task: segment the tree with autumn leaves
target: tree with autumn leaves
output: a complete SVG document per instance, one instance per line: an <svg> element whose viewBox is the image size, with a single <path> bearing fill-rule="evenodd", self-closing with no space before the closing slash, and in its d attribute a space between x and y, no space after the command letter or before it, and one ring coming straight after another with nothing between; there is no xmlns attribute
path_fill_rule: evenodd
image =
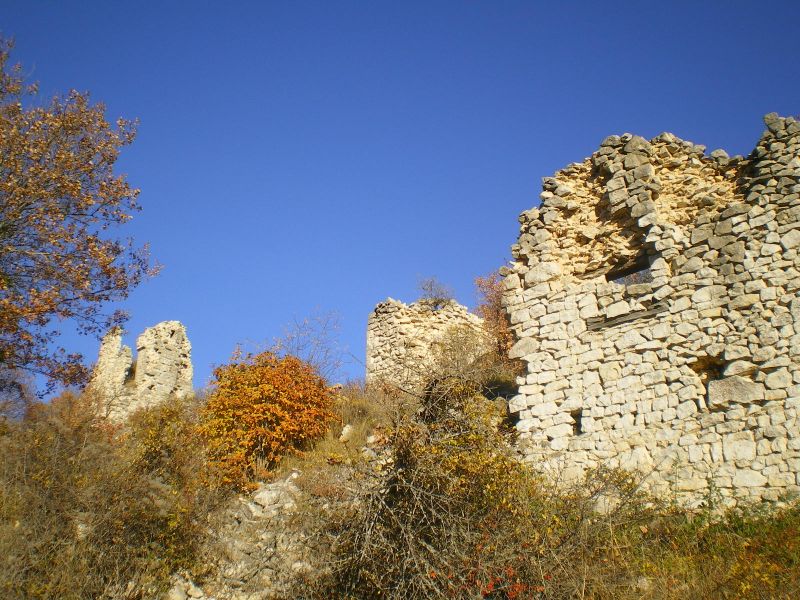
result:
<svg viewBox="0 0 800 600"><path fill-rule="evenodd" d="M121 148L134 141L135 123L120 118L113 126L105 119L105 106L91 103L88 94L74 91L41 103L35 85L26 84L20 65L10 63L11 42L0 39L0 364L5 372L22 371L44 375L52 383L79 384L88 376L80 356L57 346L58 323L73 322L81 333L97 334L124 321L124 313L104 314L103 307L109 302L121 300L144 278L155 271L149 264L146 248L136 248L131 241L112 236L111 229L128 221L139 208L137 201L138 190L131 187L123 176L113 171Z"/></svg>

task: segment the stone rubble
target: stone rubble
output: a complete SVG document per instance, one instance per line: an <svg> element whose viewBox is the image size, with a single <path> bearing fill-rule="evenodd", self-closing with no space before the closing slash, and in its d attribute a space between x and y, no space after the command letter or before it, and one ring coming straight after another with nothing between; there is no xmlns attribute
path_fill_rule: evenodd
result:
<svg viewBox="0 0 800 600"><path fill-rule="evenodd" d="M169 600L182 600L186 597L207 600L265 600L285 597L298 573L310 568L307 555L310 551L303 536L289 524L302 493L294 483L299 474L295 470L287 478L271 483L261 483L253 493L235 498L221 516L219 524L213 528L212 539L206 544L207 566L213 574L211 579L200 585L181 575L173 576L173 586L165 598Z"/></svg>
<svg viewBox="0 0 800 600"><path fill-rule="evenodd" d="M673 494L691 504L714 492L730 505L742 499L774 501L800 491L800 206L800 122L773 114L765 116L767 128L750 157L731 157L719 149L707 155L704 148L665 132L649 141L630 134L608 137L591 157L544 179L541 206L522 213L519 239L512 248L513 264L506 270L504 302L518 340L510 353L529 367L509 408L517 414L521 448L528 460L567 479L599 464L641 471L653 491Z"/></svg>

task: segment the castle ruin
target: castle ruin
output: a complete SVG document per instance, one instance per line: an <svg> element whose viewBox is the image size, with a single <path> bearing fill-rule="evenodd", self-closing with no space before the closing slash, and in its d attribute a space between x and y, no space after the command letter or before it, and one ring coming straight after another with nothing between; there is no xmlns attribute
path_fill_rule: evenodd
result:
<svg viewBox="0 0 800 600"><path fill-rule="evenodd" d="M378 304L369 317L367 330L366 379L367 386L382 381L412 391L418 391L430 374L430 368L434 365L437 347L447 336L460 328L475 334L474 339L478 341L475 359L484 351L481 341L483 336L483 320L465 307L451 299L441 304L425 299L409 304L389 298L386 302Z"/></svg>
<svg viewBox="0 0 800 600"><path fill-rule="evenodd" d="M524 212L511 266L504 268L504 303L517 340L509 355L527 364L527 374L518 378L519 390L508 407L516 417L520 452L534 465L568 480L601 465L640 472L652 492L673 494L690 505L713 493L730 505L742 499L775 501L800 491L800 122L773 114L765 116L767 129L749 157L731 157L664 133L650 140L629 134L608 137L591 157L544 179L541 206ZM424 361L449 320L419 307L390 301L378 306L368 320L367 380L400 378L403 364ZM471 320L463 308L452 320Z"/></svg>
<svg viewBox="0 0 800 600"><path fill-rule="evenodd" d="M529 460L567 476L601 464L642 472L651 488L697 499L713 490L730 503L740 498L773 500L800 492L800 209L800 122L772 114L765 116L766 130L749 158L730 157L720 149L705 155L705 148L664 133L651 140L628 134L608 137L591 157L544 179L541 207L522 213L520 236L512 250L514 262L506 272L504 300L517 340L510 354L524 360L528 369L509 408L517 414L521 447Z"/></svg>
<svg viewBox="0 0 800 600"><path fill-rule="evenodd" d="M136 340L137 355L135 361L130 347L122 345L122 331L118 328L113 329L103 338L89 387L99 395L103 402L103 408L110 419L121 422L138 409L154 406L172 397L185 397L192 393L193 369L191 359L191 348L184 326L178 321L165 321L145 330Z"/></svg>

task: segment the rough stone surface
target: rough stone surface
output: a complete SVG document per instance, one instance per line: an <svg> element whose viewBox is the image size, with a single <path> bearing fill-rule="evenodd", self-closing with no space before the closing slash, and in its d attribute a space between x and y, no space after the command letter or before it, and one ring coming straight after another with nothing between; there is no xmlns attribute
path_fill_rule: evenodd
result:
<svg viewBox="0 0 800 600"><path fill-rule="evenodd" d="M145 330L137 339L137 356L135 361L129 347L122 345L122 332L118 329L111 330L103 339L89 387L101 396L104 408L109 418L116 421L123 421L135 410L156 405L172 397L183 397L192 393L193 368L191 361L191 347L184 327L179 321L165 321Z"/></svg>
<svg viewBox="0 0 800 600"><path fill-rule="evenodd" d="M408 305L391 298L375 307L368 320L366 360L366 384L371 385L380 381L400 386L410 390L416 389L425 380L435 359L437 346L449 332L462 328L475 333L479 340L484 336L482 319L471 313L463 306L452 300L441 306L422 300ZM484 345L480 342L474 359L484 352Z"/></svg>
<svg viewBox="0 0 800 600"><path fill-rule="evenodd" d="M704 148L665 133L649 141L629 134L608 137L591 157L544 179L541 205L520 215L521 230L505 280L504 302L518 340L513 352L528 364L528 375L519 378L520 394L509 403L517 414L521 450L531 463L573 474L601 464L641 470L653 492L673 493L688 504L701 500L712 482L727 504L748 500L773 500L800 492L800 255L800 128L795 120L771 114L765 120L768 127L750 157L731 157L720 151L705 156Z"/></svg>
<svg viewBox="0 0 800 600"><path fill-rule="evenodd" d="M287 478L270 483L263 483L251 494L237 497L219 514L210 530L212 534L203 549L205 560L214 576L199 583L180 575L174 576L174 585L170 591L175 598L188 597L209 600L269 600L287 597L297 573L310 568L310 548L303 533L290 525L299 499L309 500L294 483L299 473L293 472Z"/></svg>

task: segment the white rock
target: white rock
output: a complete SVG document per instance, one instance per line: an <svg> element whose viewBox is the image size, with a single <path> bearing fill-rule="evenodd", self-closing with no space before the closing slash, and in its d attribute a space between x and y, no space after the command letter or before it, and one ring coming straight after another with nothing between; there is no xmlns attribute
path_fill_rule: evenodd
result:
<svg viewBox="0 0 800 600"><path fill-rule="evenodd" d="M755 471L748 469L740 469L735 472L733 479L733 485L736 487L745 487L749 488L756 487L763 487L767 482L767 478Z"/></svg>
<svg viewBox="0 0 800 600"><path fill-rule="evenodd" d="M727 436L723 440L723 452L726 461L751 461L755 459L756 455L756 443L751 439L741 439L740 434L732 434Z"/></svg>
<svg viewBox="0 0 800 600"><path fill-rule="evenodd" d="M345 444L351 441L352 436L354 432L353 427L349 424L344 426L338 439L341 443Z"/></svg>
<svg viewBox="0 0 800 600"><path fill-rule="evenodd" d="M561 275L562 269L560 263L550 262L545 262L534 266L526 273L525 278L526 284L531 285L547 282L556 279Z"/></svg>
<svg viewBox="0 0 800 600"><path fill-rule="evenodd" d="M792 229L783 235L781 239L781 244L785 250L788 250L800 247L800 229Z"/></svg>
<svg viewBox="0 0 800 600"><path fill-rule="evenodd" d="M709 381L708 388L707 402L710 409L724 408L731 404L749 404L762 401L764 398L764 388L763 384L757 383L747 378L739 376L731 376L723 379Z"/></svg>

